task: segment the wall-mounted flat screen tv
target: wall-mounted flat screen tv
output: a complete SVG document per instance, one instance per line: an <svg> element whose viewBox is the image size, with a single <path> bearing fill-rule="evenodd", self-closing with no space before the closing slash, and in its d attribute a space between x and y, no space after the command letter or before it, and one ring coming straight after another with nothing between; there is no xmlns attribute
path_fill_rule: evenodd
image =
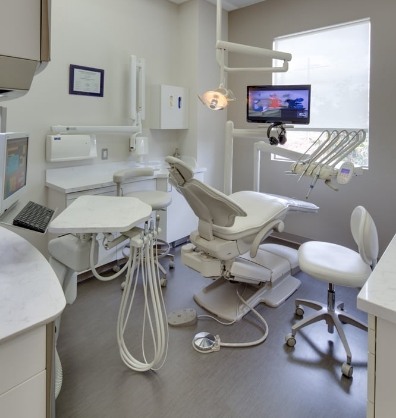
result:
<svg viewBox="0 0 396 418"><path fill-rule="evenodd" d="M310 120L311 85L262 85L260 86L247 86L247 107L246 114L248 122L259 123L273 123L277 122L293 124L309 124Z"/></svg>

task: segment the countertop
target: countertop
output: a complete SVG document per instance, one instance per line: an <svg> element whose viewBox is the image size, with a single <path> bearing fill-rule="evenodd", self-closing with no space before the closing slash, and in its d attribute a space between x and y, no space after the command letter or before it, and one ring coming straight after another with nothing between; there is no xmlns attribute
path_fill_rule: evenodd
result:
<svg viewBox="0 0 396 418"><path fill-rule="evenodd" d="M391 322L396 323L396 235L395 235L383 254L377 265L358 295L357 302L357 307L363 311Z"/></svg>
<svg viewBox="0 0 396 418"><path fill-rule="evenodd" d="M114 162L77 166L62 168L46 169L46 186L52 189L65 193L77 192L110 186L114 186L113 175L115 171L128 168L141 167L136 162L126 161ZM148 163L146 166L154 168L154 174L153 178L167 178L169 174L166 165L157 162L153 164ZM193 172L201 172L206 170L203 167L195 167ZM143 178L136 178L137 182Z"/></svg>
<svg viewBox="0 0 396 418"><path fill-rule="evenodd" d="M64 193L69 193L79 191L90 190L94 188L98 188L110 186L114 186L113 177L115 171L128 168L139 167L130 162L111 162L109 163L105 163L70 167L49 169L46 170L46 186ZM154 174L154 178L168 178L168 172L165 168L153 167L155 169Z"/></svg>
<svg viewBox="0 0 396 418"><path fill-rule="evenodd" d="M4 341L37 326L51 322L60 315L66 304L64 294L57 277L51 266L42 254L29 242L12 231L0 226L0 342Z"/></svg>

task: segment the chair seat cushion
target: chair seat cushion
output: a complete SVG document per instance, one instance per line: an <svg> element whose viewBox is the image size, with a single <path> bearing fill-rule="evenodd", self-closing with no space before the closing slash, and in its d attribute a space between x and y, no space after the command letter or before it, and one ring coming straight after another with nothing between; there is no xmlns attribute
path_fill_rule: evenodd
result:
<svg viewBox="0 0 396 418"><path fill-rule="evenodd" d="M171 194L166 192L160 191L139 191L135 192L125 194L125 196L137 198L151 206L153 210L158 210L163 209L170 205L171 201Z"/></svg>
<svg viewBox="0 0 396 418"><path fill-rule="evenodd" d="M331 243L325 242L311 241L301 245L298 251L298 259L301 270L315 278L326 282L349 287L362 287L365 282L371 273L371 268L364 262L359 253L346 247Z"/></svg>
<svg viewBox="0 0 396 418"><path fill-rule="evenodd" d="M283 199L265 194L251 191L239 191L228 196L243 209L247 214L247 216L237 216L233 225L229 227L221 227L217 225L213 225L213 234L218 237L227 240L234 240L257 234L267 223L277 219L283 220L288 209L288 203Z"/></svg>

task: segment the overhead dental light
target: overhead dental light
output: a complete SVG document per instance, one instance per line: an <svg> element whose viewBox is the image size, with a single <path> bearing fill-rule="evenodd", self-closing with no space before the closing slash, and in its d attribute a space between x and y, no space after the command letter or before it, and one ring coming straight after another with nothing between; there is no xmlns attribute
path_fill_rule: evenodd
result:
<svg viewBox="0 0 396 418"><path fill-rule="evenodd" d="M221 110L227 107L229 101L235 101L236 98L233 92L225 87L225 80L224 57L224 48L216 52L223 57L218 61L220 68L220 83L219 87L213 90L210 90L204 93L200 96L198 96L202 103L210 109L213 110Z"/></svg>
<svg viewBox="0 0 396 418"><path fill-rule="evenodd" d="M225 108L230 101L235 101L236 97L232 91L226 87L225 74L227 72L257 71L262 72L286 72L288 69L288 63L292 58L292 54L267 49L239 44L221 40L221 30L222 0L217 0L216 19L216 58L217 62L220 67L220 84L218 88L206 92L199 96L200 101L211 110L220 110ZM270 58L283 61L283 66L259 67L252 67L232 68L225 65L226 52L232 52L246 54L261 57Z"/></svg>

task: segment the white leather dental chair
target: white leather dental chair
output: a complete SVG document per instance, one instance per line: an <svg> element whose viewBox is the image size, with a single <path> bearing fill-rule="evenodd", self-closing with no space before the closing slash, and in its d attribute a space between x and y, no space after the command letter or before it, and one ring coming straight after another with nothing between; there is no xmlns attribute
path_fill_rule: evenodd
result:
<svg viewBox="0 0 396 418"><path fill-rule="evenodd" d="M159 211L165 210L171 203L171 194L163 191L155 190L144 190L124 193L123 188L123 184L129 180L134 178L145 177L151 177L155 174L153 168L149 167L132 167L134 168L123 169L118 171L113 174L113 180L117 187L117 196L125 196L137 198L151 206L153 211L157 213L157 225L160 221L159 216ZM166 257L170 258L169 267L174 268L174 255L169 253L170 245L166 242L157 238L157 254L158 258ZM166 284L166 269L158 262L158 267L163 275L161 278L161 283L164 287Z"/></svg>
<svg viewBox="0 0 396 418"><path fill-rule="evenodd" d="M198 218L198 229L190 234L191 243L184 246L181 253L183 263L200 272L203 276L217 279L194 296L195 301L205 309L221 318L232 321L239 319L250 310L238 298L237 291L241 294L251 307L255 307L258 303L263 302L271 306L278 306L300 286L300 282L290 274L298 269L296 251L279 245L261 243L274 231L282 231L284 227L283 219L288 211L288 203L285 199L251 191L239 191L228 196L194 178L193 170L182 161L174 157L167 157L171 182L185 198Z"/></svg>
<svg viewBox="0 0 396 418"><path fill-rule="evenodd" d="M352 360L352 355L342 324L348 324L361 329L367 331L367 325L344 312L344 303L336 303L335 296L335 285L360 288L364 285L376 264L378 255L378 239L376 227L372 218L365 208L358 205L352 212L350 224L353 237L358 247L357 251L333 243L312 241L301 244L298 253L298 257L301 270L314 278L328 283L327 304L301 299L296 299L296 316L304 316L303 305L312 308L317 311L292 326L292 332L286 336L286 344L292 348L296 343L295 334L304 327L322 320L326 321L328 328L328 332L333 333L335 328L339 335L347 355L347 360L342 366L342 373L347 377L351 377L353 373Z"/></svg>

